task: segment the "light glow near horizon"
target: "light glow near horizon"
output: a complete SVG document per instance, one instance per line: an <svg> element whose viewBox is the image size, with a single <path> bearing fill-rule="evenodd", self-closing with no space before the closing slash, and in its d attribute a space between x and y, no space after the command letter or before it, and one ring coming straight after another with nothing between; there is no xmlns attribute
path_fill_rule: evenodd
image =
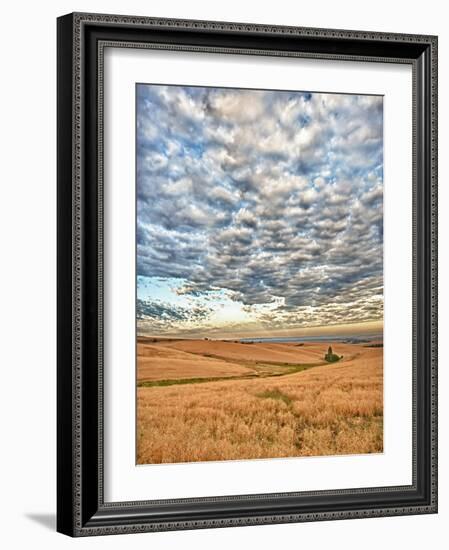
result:
<svg viewBox="0 0 449 550"><path fill-rule="evenodd" d="M233 338L291 336L315 333L382 332L383 306L383 104L380 96L267 91L138 84L137 89L137 303L138 333L152 336Z"/></svg>

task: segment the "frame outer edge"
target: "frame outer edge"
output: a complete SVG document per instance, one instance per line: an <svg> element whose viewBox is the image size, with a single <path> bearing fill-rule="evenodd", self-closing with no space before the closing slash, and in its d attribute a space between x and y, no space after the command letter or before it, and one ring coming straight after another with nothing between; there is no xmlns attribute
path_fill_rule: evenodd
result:
<svg viewBox="0 0 449 550"><path fill-rule="evenodd" d="M283 25L273 25L257 23L191 19L182 19L131 15L109 14L85 12L72 12L73 17L81 23L90 23L95 24L100 23L114 25L138 25L150 27L158 27L168 29L209 30L228 32L248 32L266 35L272 34L277 35L290 35L301 34L305 36L336 39L341 38L364 40L370 40L393 41L407 43L430 43L438 37L434 35L427 35L372 31L338 29L332 28L306 27Z"/></svg>
<svg viewBox="0 0 449 550"><path fill-rule="evenodd" d="M57 19L57 161L57 313L58 317L57 330L57 531L69 535L74 535L73 513L74 501L73 479L75 474L73 456L75 443L74 432L74 416L73 383L74 369L72 349L73 321L72 317L74 304L73 287L74 264L73 259L73 196L72 192L73 170L73 134L68 133L68 128L73 128L72 108L73 104L72 40L73 36L72 16L68 15Z"/></svg>
<svg viewBox="0 0 449 550"><path fill-rule="evenodd" d="M436 232L437 180L436 150L437 142L437 38L433 36L322 29L184 20L74 13L58 18L58 48L70 41L72 68L64 70L60 63L69 61L66 54L58 53L58 102L60 86L67 85L67 74L70 70L73 93L70 103L72 129L70 175L71 184L69 221L63 219L60 210L58 219L58 486L63 481L66 488L68 477L71 483L70 499L65 494L63 499L58 487L58 531L74 536L84 536L153 531L161 531L281 523L388 516L437 512L436 478L437 474L436 407L436 388L437 304L436 300L437 282L436 266L437 256ZM134 524L129 525L119 524L109 527L82 526L81 516L81 424L82 420L81 399L81 290L81 271L82 261L81 238L81 98L82 72L81 39L83 24L100 23L112 25L141 25L151 27L177 28L237 32L254 32L268 34L302 34L307 37L346 38L368 40L396 41L431 45L431 70L432 104L431 127L432 156L431 160L432 198L429 214L432 227L431 267L431 286L432 340L431 350L432 388L431 412L432 428L431 473L431 501L428 505L333 512L305 513L284 515L193 521ZM58 103L58 205L63 201L67 213L67 186L68 170L59 159L63 143L67 147L67 127L63 128L60 118L62 112L67 120L67 102ZM71 287L70 315L67 309L67 288L62 267L63 247L68 245L68 223L70 223ZM67 366L67 350L60 345L67 342L67 332L59 329L67 316L71 317L70 354L70 377ZM70 38L61 36L63 27L67 27L68 20L71 24ZM69 394L66 386L62 384L62 377L69 379L72 386ZM65 400L70 406L70 428L68 429L67 406L60 403ZM62 464L66 465L71 464L70 473L62 473ZM68 448L68 433L72 442ZM70 505L70 511L65 507Z"/></svg>
<svg viewBox="0 0 449 550"><path fill-rule="evenodd" d="M431 39L431 66L430 70L431 102L431 157L430 161L431 179L431 276L431 368L431 447L432 460L431 469L431 508L433 513L438 513L438 37L434 35Z"/></svg>

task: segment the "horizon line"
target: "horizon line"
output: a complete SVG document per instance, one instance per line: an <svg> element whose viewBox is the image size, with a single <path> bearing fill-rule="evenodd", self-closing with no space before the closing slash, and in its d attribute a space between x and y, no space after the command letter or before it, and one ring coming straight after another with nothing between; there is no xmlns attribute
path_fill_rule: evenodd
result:
<svg viewBox="0 0 449 550"><path fill-rule="evenodd" d="M136 331L136 337L184 339L194 340L207 338L213 340L273 339L274 338L300 338L326 336L333 337L363 336L383 334L383 320L378 321L370 321L359 323L352 323L329 325L325 326L290 329L280 329L272 331L259 331L251 333L251 331L232 332L215 334L212 332L200 332L196 334L182 334L178 333L158 335L144 332Z"/></svg>

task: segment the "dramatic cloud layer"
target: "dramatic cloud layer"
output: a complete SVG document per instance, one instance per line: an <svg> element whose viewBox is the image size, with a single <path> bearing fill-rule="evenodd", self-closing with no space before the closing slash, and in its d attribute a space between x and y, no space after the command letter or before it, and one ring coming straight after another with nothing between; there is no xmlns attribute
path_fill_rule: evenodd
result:
<svg viewBox="0 0 449 550"><path fill-rule="evenodd" d="M154 333L217 334L250 330L267 333L289 328L382 320L383 304L382 248L383 234L383 140L382 97L371 96L145 85L137 85L137 177L138 315L140 330Z"/></svg>

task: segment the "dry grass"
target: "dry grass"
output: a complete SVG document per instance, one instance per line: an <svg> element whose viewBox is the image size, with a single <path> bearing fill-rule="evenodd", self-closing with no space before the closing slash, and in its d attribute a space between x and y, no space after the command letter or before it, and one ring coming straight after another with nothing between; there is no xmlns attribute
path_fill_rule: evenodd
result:
<svg viewBox="0 0 449 550"><path fill-rule="evenodd" d="M196 360L199 356L207 356L232 361L255 361L285 363L304 363L321 361L327 348L321 343L306 343L302 346L292 343L241 343L229 341L193 340L180 340L166 341L162 340L153 344L154 348L161 350L182 352L192 354ZM359 351L359 347L352 344L337 343L332 345L335 353L346 356Z"/></svg>
<svg viewBox="0 0 449 550"><path fill-rule="evenodd" d="M332 346L336 352L346 357L339 363L320 366L289 375L247 380L231 380L164 387L138 388L137 462L141 464L322 455L375 453L383 451L383 378L382 349L346 344ZM328 346L322 344L308 344L302 347L280 344L270 344L271 351L276 352L272 346L283 346L278 353L294 353L297 361L302 353L316 352L314 348L319 347L321 358ZM161 345L183 351L181 342ZM258 354L257 345L234 344L254 349L251 354ZM183 378L184 374L178 371L178 377Z"/></svg>
<svg viewBox="0 0 449 550"><path fill-rule="evenodd" d="M238 364L234 364L228 361L204 356L193 355L179 350L153 345L144 345L139 343L137 348L138 360L137 378L139 382L157 380L169 380L183 378L199 378L240 376L252 373L252 370Z"/></svg>

